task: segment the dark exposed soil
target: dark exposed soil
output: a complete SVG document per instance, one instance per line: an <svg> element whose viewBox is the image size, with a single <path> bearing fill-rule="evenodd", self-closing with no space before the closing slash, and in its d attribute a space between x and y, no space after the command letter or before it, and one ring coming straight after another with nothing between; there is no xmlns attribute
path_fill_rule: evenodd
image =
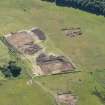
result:
<svg viewBox="0 0 105 105"><path fill-rule="evenodd" d="M80 27L75 28L73 27L69 28L65 28L61 30L64 31L66 36L72 37L76 37L77 36L82 35L82 33Z"/></svg>
<svg viewBox="0 0 105 105"><path fill-rule="evenodd" d="M63 56L57 56L42 54L40 54L38 58L37 56L36 62L37 60L37 64L40 66L41 70L45 73L43 74L54 74L64 72L69 72L69 71L74 69L73 65L71 63L68 59Z"/></svg>
<svg viewBox="0 0 105 105"><path fill-rule="evenodd" d="M35 44L34 45L34 40L31 35L27 32L26 31L22 31L22 32L11 33L11 35L7 37L6 38L7 43L12 46L12 47L16 49L20 52L26 54L31 55L39 51L40 49L41 51L41 47L39 45Z"/></svg>
<svg viewBox="0 0 105 105"><path fill-rule="evenodd" d="M37 28L30 30L37 36L39 40L46 40L46 36L45 36L44 32Z"/></svg>

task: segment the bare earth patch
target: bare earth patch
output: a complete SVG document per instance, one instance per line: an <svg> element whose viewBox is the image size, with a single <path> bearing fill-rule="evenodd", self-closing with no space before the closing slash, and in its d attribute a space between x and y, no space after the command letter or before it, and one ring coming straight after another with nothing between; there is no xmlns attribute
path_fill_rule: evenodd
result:
<svg viewBox="0 0 105 105"><path fill-rule="evenodd" d="M65 28L61 30L64 31L65 35L71 37L75 37L81 35L82 35L81 28L79 27L73 28L75 27L70 27L72 28Z"/></svg>
<svg viewBox="0 0 105 105"><path fill-rule="evenodd" d="M68 105L76 105L77 100L76 96L74 96L71 94L61 94L56 96L56 100L58 104L59 105L63 104Z"/></svg>
<svg viewBox="0 0 105 105"><path fill-rule="evenodd" d="M53 74L62 73L68 72L74 70L75 69L71 62L65 57L63 56L59 56L51 55L41 54L36 58L37 66L38 64L41 69L43 73L43 75Z"/></svg>
<svg viewBox="0 0 105 105"><path fill-rule="evenodd" d="M50 75L54 74L67 73L71 71L74 71L75 67L74 66L70 61L69 59L68 59L64 56L53 54L47 54L47 51L46 51L44 46L40 46L40 42L42 42L46 40L46 36L45 36L44 32L43 32L38 28L31 28L33 29L20 31L13 33L13 32L7 35L5 35L5 37L6 45L11 49L12 49L17 52L21 53L21 55L25 57L27 60L28 61L31 63L32 67L32 73L37 76L44 75Z"/></svg>
<svg viewBox="0 0 105 105"><path fill-rule="evenodd" d="M11 48L18 51L18 52L30 55L34 54L42 49L41 46L40 46L34 42L37 42L38 39L32 36L34 35L31 33L31 30L30 32L25 30L23 31L12 33L10 34L5 36L5 38L7 42L7 44L11 47L13 47Z"/></svg>

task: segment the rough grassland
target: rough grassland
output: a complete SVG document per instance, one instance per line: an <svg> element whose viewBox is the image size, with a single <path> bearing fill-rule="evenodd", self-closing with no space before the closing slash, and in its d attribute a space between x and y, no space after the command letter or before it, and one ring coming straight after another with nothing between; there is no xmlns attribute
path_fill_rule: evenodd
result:
<svg viewBox="0 0 105 105"><path fill-rule="evenodd" d="M24 80L22 77L22 79L10 81L11 80L7 81L3 81L3 83L0 87L0 94L1 92L0 99L0 104L3 105L15 105L13 104L18 105L43 105L43 102L46 105L53 105L53 101L52 100L50 96L49 98L49 95L44 92L43 91L40 87L32 85L30 86L26 84L26 80L28 80L24 78ZM1 81L0 83L2 83Z"/></svg>
<svg viewBox="0 0 105 105"><path fill-rule="evenodd" d="M15 79L11 79L7 80L3 78L5 77L0 73L0 105L15 105L13 104L18 105L43 105L43 102L46 105L53 105L55 103L52 96L50 96L50 94L43 91L43 89L35 84L28 84L28 82L30 79L31 78L27 75L26 68L28 67L27 65L23 66L23 62L21 60L17 60L19 61L17 62L20 67L22 67L22 72L21 76ZM11 60L15 60L16 59L15 56L14 56L8 52L8 49L3 45L4 44L0 42L0 66L1 66L7 63Z"/></svg>
<svg viewBox="0 0 105 105"><path fill-rule="evenodd" d="M70 90L79 97L78 105L102 105L101 101L95 96L91 94L95 84L92 77L89 73L91 71L95 72L96 68L97 69L101 70L105 68L105 40L104 42L105 36L105 18L101 16L98 16L94 15L70 8L58 7L53 4L42 2L39 0L0 0L0 34L3 35L9 32L11 32L19 30L26 28L30 28L34 26L37 26L43 29L46 33L49 39L49 40L45 45L47 46L48 50L57 50L53 52L59 51L70 57L77 66L77 70L81 70L81 72L73 74L70 73L70 74L59 76L60 75L52 76L38 78L34 78L41 82L45 84L44 85L50 89L55 92L59 89L63 89L62 90L66 89ZM0 86L0 93L4 93L5 94L0 94L0 105L11 105L11 103L15 102L15 105L53 105L52 103L52 99L50 100L46 95L46 99L42 98L43 94L44 94L42 89L41 91L36 85L36 88L26 86L26 81L23 79L24 80L6 82L3 86L5 87ZM82 30L83 34L81 37L74 38L70 38L66 37L65 36L61 30L61 28L69 27L71 26L80 26ZM3 47L2 46L0 42L0 64L3 62L7 62L8 56L7 50ZM2 56L4 55L5 57L2 62ZM10 90L14 87L14 91ZM20 94L22 98L18 98ZM39 103L40 98L43 99ZM24 94L27 93L27 95L21 95ZM22 81L25 81L25 82L23 84ZM81 82L78 80L82 80ZM17 100L21 99L21 101ZM35 92L34 94L32 93Z"/></svg>

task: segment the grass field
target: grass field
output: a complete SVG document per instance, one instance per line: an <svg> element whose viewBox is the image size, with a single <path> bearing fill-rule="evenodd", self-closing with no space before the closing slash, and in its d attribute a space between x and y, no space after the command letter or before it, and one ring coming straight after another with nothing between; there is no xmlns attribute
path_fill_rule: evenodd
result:
<svg viewBox="0 0 105 105"><path fill-rule="evenodd" d="M39 0L0 0L0 34L1 36L6 34L10 32L14 32L18 30L32 28L30 27L36 26L40 27L45 32L48 37L48 41L45 44L47 48L47 50L56 52L60 52L71 58L74 63L76 64L78 70L82 71L77 73L72 74L72 73L62 75L48 76L46 77L34 78L38 81L44 84L44 86L55 92L60 89L63 90L67 89L72 91L73 93L79 97L78 105L102 105L102 104L99 98L91 94L94 88L95 84L93 77L88 73L91 72L95 72L95 70L101 70L105 69L105 40L104 42L105 36L105 18L101 16L98 16L78 10L71 8L62 7L58 7L53 4L45 2L43 2ZM14 80L7 80L5 83L4 81L2 86L0 86L0 105L13 105L15 101L15 105L53 105L54 101L52 97L49 97L49 95L36 85L34 86L27 86L26 84L28 77L23 77L22 79ZM61 29L67 27L74 27L77 26L81 27L83 34L82 36L73 38L69 38L65 36ZM4 64L4 63L8 62L11 58L8 53L8 49L0 42L0 65Z"/></svg>
<svg viewBox="0 0 105 105"><path fill-rule="evenodd" d="M50 94L43 91L43 89L35 84L30 84L28 83L31 78L30 77L27 73L27 70L30 66L25 65L27 62L26 63L19 59L18 60L17 64L21 67L22 67L22 72L20 76L18 78L14 79L5 79L3 75L2 74L1 72L0 75L0 104L3 105L31 105L29 104L34 105L43 105L43 103L47 105L54 105L55 102L52 96L50 96ZM15 60L17 61L15 56L14 55L16 54L13 54L9 53L7 48L4 46L2 42L0 42L0 51L1 49L0 56L0 66L4 66L3 65L8 63L11 60Z"/></svg>
<svg viewBox="0 0 105 105"><path fill-rule="evenodd" d="M27 85L26 83L28 80L24 78L16 80L1 81L0 84L3 84L0 87L0 94L1 92L0 99L0 104L3 105L15 105L13 104L18 105L31 105L29 104L34 105L43 105L42 103L46 104L47 105L54 105L54 103L52 99L53 98L49 96L49 94L44 92L41 88L36 85Z"/></svg>

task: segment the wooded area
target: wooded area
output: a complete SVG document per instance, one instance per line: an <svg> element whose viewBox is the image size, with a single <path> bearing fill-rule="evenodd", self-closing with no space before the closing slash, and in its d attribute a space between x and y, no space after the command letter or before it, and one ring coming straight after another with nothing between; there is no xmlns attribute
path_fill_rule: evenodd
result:
<svg viewBox="0 0 105 105"><path fill-rule="evenodd" d="M98 15L101 15L99 14L104 15L105 15L105 0L43 0L46 1L52 1L50 2L55 1L57 5L64 6L72 7L77 8L90 12L94 13Z"/></svg>

